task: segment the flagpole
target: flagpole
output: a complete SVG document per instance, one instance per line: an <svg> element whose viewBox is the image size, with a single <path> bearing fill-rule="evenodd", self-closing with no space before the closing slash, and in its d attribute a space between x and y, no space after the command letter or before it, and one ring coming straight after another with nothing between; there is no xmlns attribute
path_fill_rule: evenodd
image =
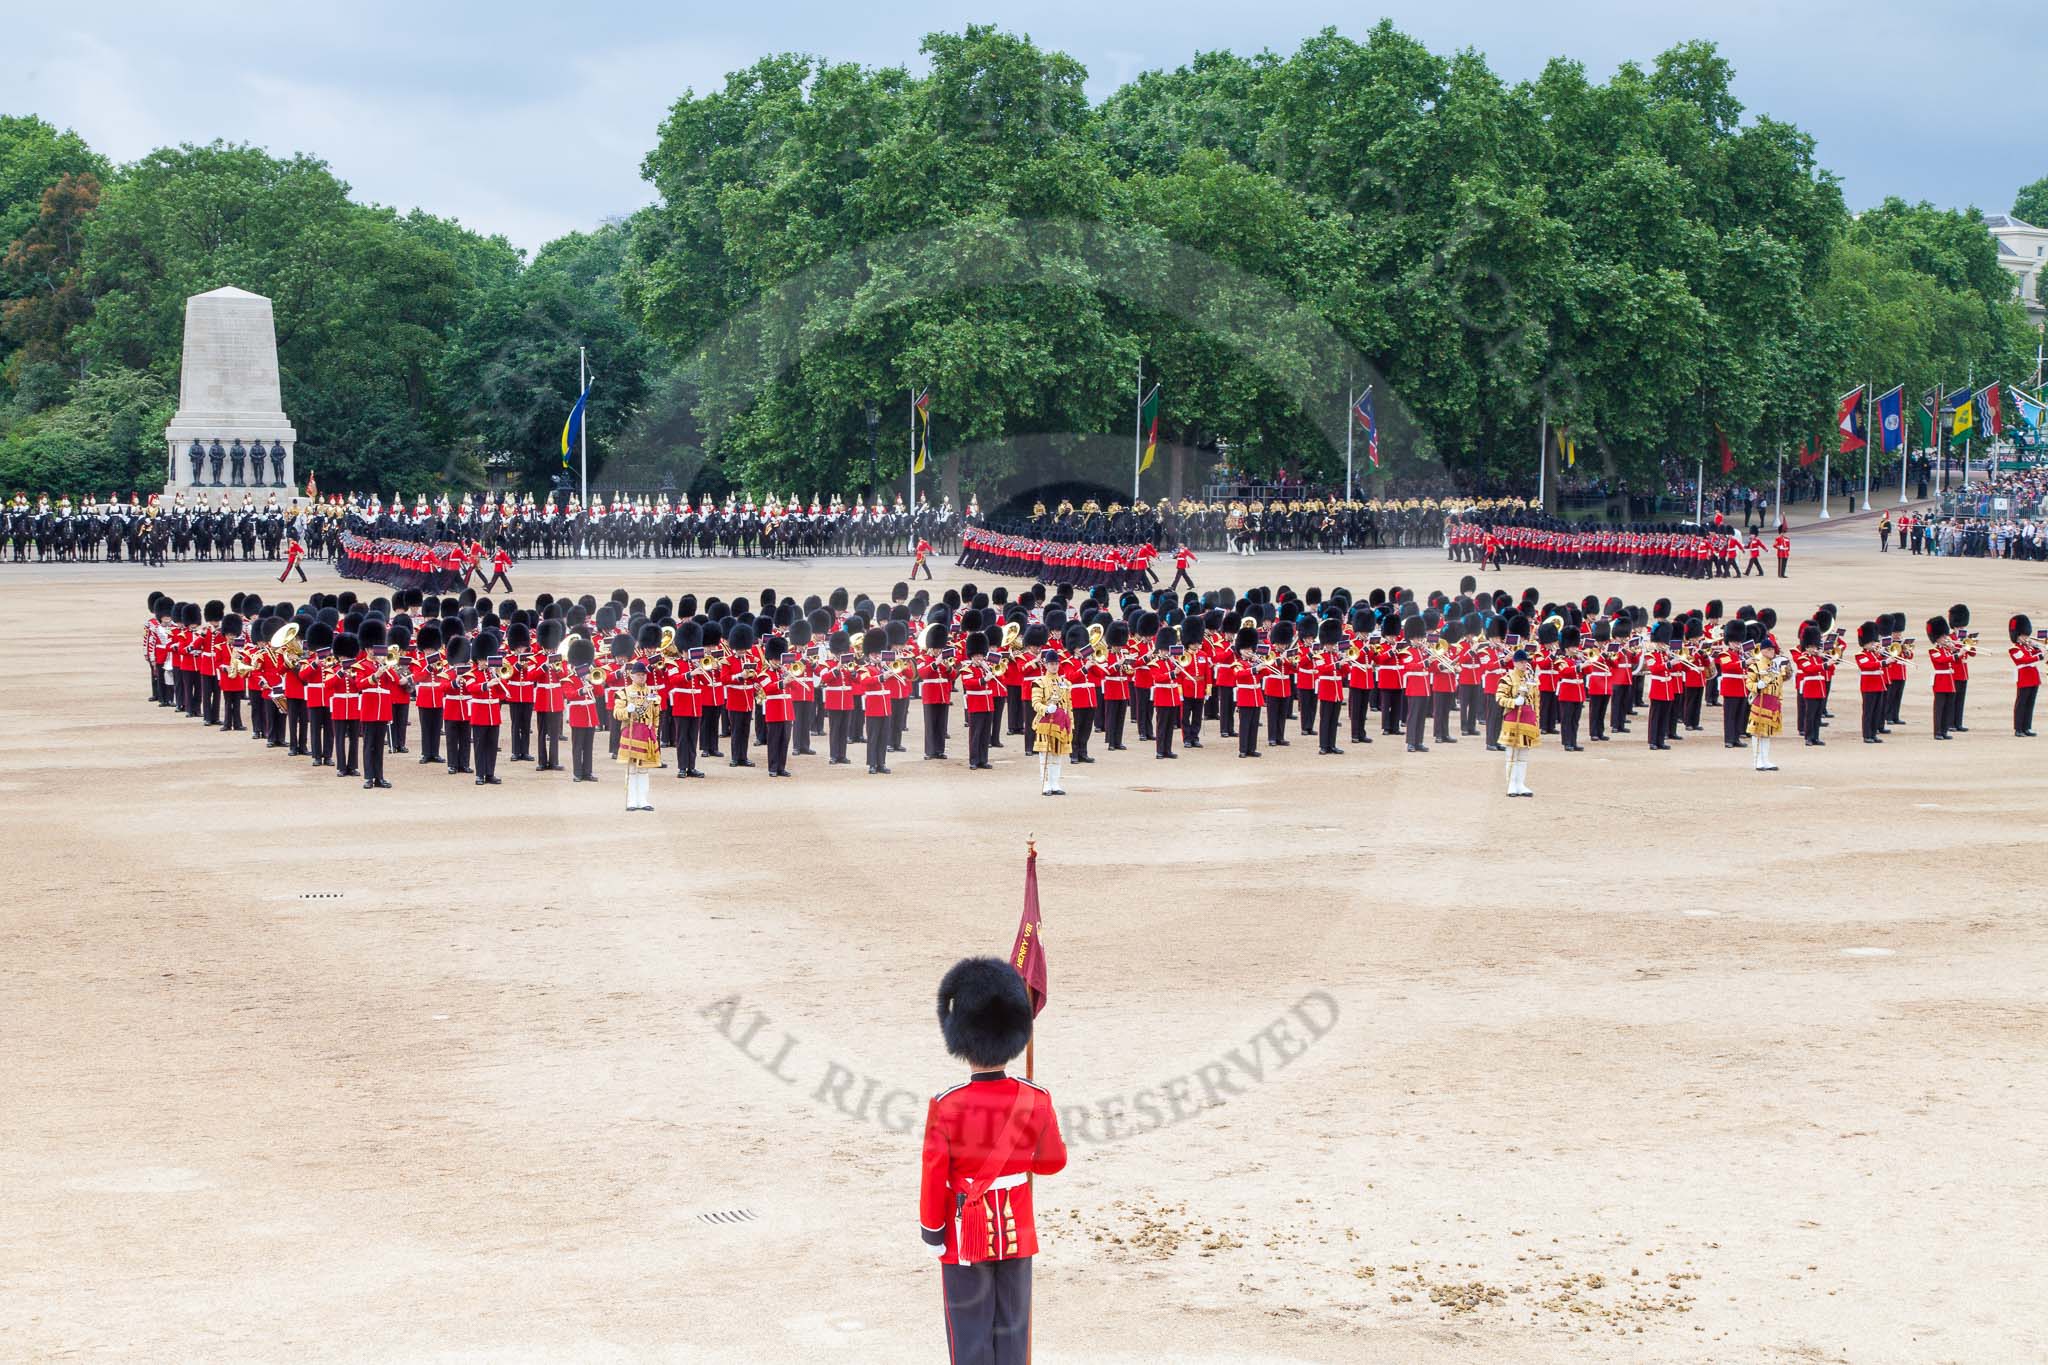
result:
<svg viewBox="0 0 2048 1365"><path fill-rule="evenodd" d="M1974 435L1975 425L1973 410L1972 415L1972 426L1965 440L1965 452L1962 472L1961 487L1962 493L1967 496L1970 473L1972 439ZM1966 371L1966 393L1964 401L1974 406L1975 399L1974 378L1974 363L1972 362Z"/></svg>
<svg viewBox="0 0 2048 1365"><path fill-rule="evenodd" d="M1704 473L1704 460L1703 455L1699 458L1696 479L1696 496L1695 525L1703 525Z"/></svg>
<svg viewBox="0 0 2048 1365"><path fill-rule="evenodd" d="M1776 465L1776 480L1774 490L1773 508L1782 514L1780 506L1782 499L1783 455L1783 444L1781 440L1778 447Z"/></svg>
<svg viewBox="0 0 2048 1365"><path fill-rule="evenodd" d="M1139 497L1143 432L1142 411L1144 394L1142 357L1137 365L1134 410L1133 497L1134 506Z"/></svg>
<svg viewBox="0 0 2048 1365"><path fill-rule="evenodd" d="M581 501L586 513L589 505L587 458L587 435L588 425L587 396L588 383L587 374L587 348L579 345L579 396L586 405L579 423L579 432Z"/></svg>
<svg viewBox="0 0 2048 1365"><path fill-rule="evenodd" d="M1547 511L1547 492L1548 405L1547 391L1543 398L1540 410L1539 429L1539 480L1537 504L1540 512Z"/></svg>
<svg viewBox="0 0 2048 1365"><path fill-rule="evenodd" d="M1871 511L1869 499L1871 476L1871 443L1868 436L1872 429L1871 422L1872 401L1874 394L1874 383L1867 382L1865 388L1865 474L1863 499L1861 511Z"/></svg>
<svg viewBox="0 0 2048 1365"><path fill-rule="evenodd" d="M910 514L914 518L916 513L917 437L918 421L917 402L918 394L914 387L910 390L911 400L909 415L910 447L909 458L909 502Z"/></svg>
<svg viewBox="0 0 2048 1365"><path fill-rule="evenodd" d="M1354 372L1347 374L1347 384L1345 426L1347 431L1345 500L1348 504L1352 499L1353 477L1353 458L1356 420L1355 399L1354 392L1355 376Z"/></svg>
<svg viewBox="0 0 2048 1365"><path fill-rule="evenodd" d="M1910 424L1905 421L1903 384L1899 388L1900 398L1900 419L1902 431L1901 460L1900 505L1904 506L1907 501L1907 470L1910 463Z"/></svg>

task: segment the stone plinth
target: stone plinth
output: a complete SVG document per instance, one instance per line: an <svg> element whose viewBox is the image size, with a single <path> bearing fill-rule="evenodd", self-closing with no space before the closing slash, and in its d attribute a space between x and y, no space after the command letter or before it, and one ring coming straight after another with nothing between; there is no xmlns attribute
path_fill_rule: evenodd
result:
<svg viewBox="0 0 2048 1365"><path fill-rule="evenodd" d="M188 298L186 306L179 407L166 432L168 451L166 492L242 488L295 489L295 430L283 413L271 300L237 288L226 287ZM241 456L239 481L235 456L239 446ZM193 461L195 447L200 457L196 476Z"/></svg>

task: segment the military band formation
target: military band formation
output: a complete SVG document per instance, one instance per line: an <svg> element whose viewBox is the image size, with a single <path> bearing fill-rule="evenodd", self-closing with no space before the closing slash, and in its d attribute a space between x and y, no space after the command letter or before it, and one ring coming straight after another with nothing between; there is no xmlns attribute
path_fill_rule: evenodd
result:
<svg viewBox="0 0 2048 1365"><path fill-rule="evenodd" d="M1633 605L1616 596L1550 603L1533 586L1515 597L1465 576L1457 593L1274 587L1182 593L1059 588L915 590L901 581L879 600L841 588L800 601L765 589L759 598L592 596L494 600L472 588L442 595L402 586L387 596L318 593L301 605L247 594L197 604L152 592L142 642L152 701L372 789L389 788L392 753L487 787L502 782L500 761L594 783L598 745L627 772L629 810L652 810L649 778L703 779L713 765L787 779L808 759L885 776L912 741L914 706L922 762L950 762L963 738L968 771L991 770L993 753L1014 742L1036 763L1041 793L1062 796L1067 768L1145 745L1159 762L1205 748L1212 732L1241 760L1300 743L1327 757L1387 740L1414 756L1469 740L1505 757L1508 795L1529 796L1529 754L1552 735L1569 754L1638 730L1650 751L1669 751L1720 710L1724 747L1750 750L1756 770L1774 771L1772 742L1784 733L1822 745L1839 668L1854 667L1863 743L1879 744L1902 720L1912 670L1928 671L1935 739L1966 733L1968 685L1979 642L1962 603L1915 632L1901 612L1845 627L1829 603L1791 625L1768 607ZM2043 649L2027 617L2007 622L2017 689L2012 730L2030 738Z"/></svg>

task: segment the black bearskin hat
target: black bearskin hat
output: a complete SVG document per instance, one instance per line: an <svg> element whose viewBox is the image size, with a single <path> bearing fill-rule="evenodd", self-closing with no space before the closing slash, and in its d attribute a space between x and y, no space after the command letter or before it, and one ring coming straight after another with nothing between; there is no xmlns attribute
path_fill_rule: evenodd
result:
<svg viewBox="0 0 2048 1365"><path fill-rule="evenodd" d="M361 652L361 643L357 637L351 634L342 634L336 636L333 642L333 652L336 658L343 660L355 659Z"/></svg>
<svg viewBox="0 0 2048 1365"><path fill-rule="evenodd" d="M1257 647L1258 633L1256 627L1249 625L1241 625L1237 631L1235 639L1235 648L1241 652L1249 651Z"/></svg>
<svg viewBox="0 0 2048 1365"><path fill-rule="evenodd" d="M243 626L243 619L238 613L230 612L224 615L220 625L221 633L228 638L237 638L242 634Z"/></svg>
<svg viewBox="0 0 2048 1365"><path fill-rule="evenodd" d="M1798 638L1800 648L1810 650L1818 648L1822 639L1822 629L1810 621L1801 625Z"/></svg>
<svg viewBox="0 0 2048 1365"><path fill-rule="evenodd" d="M651 622L647 622L640 625L632 641L638 648L644 650L653 650L660 646L662 638L661 627Z"/></svg>
<svg viewBox="0 0 2048 1365"><path fill-rule="evenodd" d="M1205 626L1200 616L1189 616L1181 622L1179 634L1179 643L1190 648L1200 643L1205 636Z"/></svg>
<svg viewBox="0 0 2048 1365"><path fill-rule="evenodd" d="M222 620L226 613L226 607L221 600L216 599L205 602L203 610L203 618L206 623L217 623Z"/></svg>
<svg viewBox="0 0 2048 1365"><path fill-rule="evenodd" d="M439 650L442 642L442 631L439 622L430 620L422 624L417 635L417 645L423 651Z"/></svg>
<svg viewBox="0 0 2048 1365"><path fill-rule="evenodd" d="M1318 642L1323 646L1333 646L1341 642L1344 637L1344 627L1342 621L1332 618L1324 618L1318 629Z"/></svg>
<svg viewBox="0 0 2048 1365"><path fill-rule="evenodd" d="M726 642L733 651L744 651L753 647L756 640L756 634L753 627L743 622L734 625L727 634Z"/></svg>
<svg viewBox="0 0 2048 1365"><path fill-rule="evenodd" d="M589 640L579 636L569 643L567 658L572 667L587 668L593 663L595 656L594 648Z"/></svg>
<svg viewBox="0 0 2048 1365"><path fill-rule="evenodd" d="M902 620L891 619L885 625L884 632L889 648L894 649L902 648L908 643L909 635L907 624Z"/></svg>
<svg viewBox="0 0 2048 1365"><path fill-rule="evenodd" d="M781 658L789 647L789 641L783 637L771 635L762 642L762 650L764 659L771 663Z"/></svg>
<svg viewBox="0 0 2048 1365"><path fill-rule="evenodd" d="M386 626L383 621L373 618L365 621L357 634L362 647L365 651L381 650L385 647L387 638Z"/></svg>
<svg viewBox="0 0 2048 1365"><path fill-rule="evenodd" d="M1926 637L1930 643L1937 642L1947 637L1951 630L1948 622L1944 617L1936 616L1928 620L1926 630Z"/></svg>
<svg viewBox="0 0 2048 1365"><path fill-rule="evenodd" d="M828 635L827 644L829 651L835 655L844 655L851 651L851 642L849 634L846 630L834 630Z"/></svg>
<svg viewBox="0 0 2048 1365"><path fill-rule="evenodd" d="M460 666L468 660L471 649L469 640L460 634L448 637L444 646L446 661L452 666Z"/></svg>
<svg viewBox="0 0 2048 1365"><path fill-rule="evenodd" d="M1874 642L1878 639L1880 632L1875 621L1867 621L1859 625L1857 632L1857 642L1859 646L1867 646Z"/></svg>
<svg viewBox="0 0 2048 1365"><path fill-rule="evenodd" d="M937 1009L945 1044L950 1054L979 1067L1000 1068L1024 1050L1032 1038L1033 1013L1030 995L1020 974L1004 958L976 957L960 960L945 975L938 988Z"/></svg>
<svg viewBox="0 0 2048 1365"><path fill-rule="evenodd" d="M976 630L966 633L964 647L964 656L971 659L982 657L988 653L989 643L987 636L981 631Z"/></svg>
<svg viewBox="0 0 2048 1365"><path fill-rule="evenodd" d="M623 660L631 657L634 652L633 638L623 634L611 637L608 648L610 657L617 660ZM655 642L658 644L658 630Z"/></svg>
<svg viewBox="0 0 2048 1365"><path fill-rule="evenodd" d="M887 647L887 633L880 629L869 629L863 636L861 644L862 654L870 657L879 656Z"/></svg>
<svg viewBox="0 0 2048 1365"><path fill-rule="evenodd" d="M936 651L945 649L950 641L950 628L945 621L934 621L927 625L922 638L922 646L927 650Z"/></svg>
<svg viewBox="0 0 2048 1365"><path fill-rule="evenodd" d="M1278 620L1272 626L1270 632L1270 644L1276 648L1284 648L1293 644L1295 639L1295 626L1291 620Z"/></svg>
<svg viewBox="0 0 2048 1365"><path fill-rule="evenodd" d="M1964 629L1968 627L1970 622L1970 614L1968 605L1959 603L1951 606L1948 612L1948 625L1953 629Z"/></svg>
<svg viewBox="0 0 2048 1365"><path fill-rule="evenodd" d="M1402 630L1403 638L1410 641L1422 640L1428 632L1428 627L1420 615L1413 615L1404 619Z"/></svg>
<svg viewBox="0 0 2048 1365"><path fill-rule="evenodd" d="M2024 614L2017 614L2009 619L2008 630L2010 639L2015 642L2032 635L2033 631L2030 619Z"/></svg>
<svg viewBox="0 0 2048 1365"><path fill-rule="evenodd" d="M532 641L530 628L522 622L515 621L507 628L506 639L507 647L514 651L521 651L527 649Z"/></svg>

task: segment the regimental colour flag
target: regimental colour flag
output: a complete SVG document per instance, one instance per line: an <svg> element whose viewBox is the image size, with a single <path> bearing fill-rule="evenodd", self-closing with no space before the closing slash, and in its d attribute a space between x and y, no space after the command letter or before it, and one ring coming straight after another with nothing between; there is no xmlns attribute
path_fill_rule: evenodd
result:
<svg viewBox="0 0 2048 1365"><path fill-rule="evenodd" d="M1042 940L1042 923L1039 901L1035 844L1028 848L1023 910L1009 959L1024 981L1031 1000L1034 1018L1044 1008L1048 997L1047 963Z"/></svg>
<svg viewBox="0 0 2048 1365"><path fill-rule="evenodd" d="M1864 448L1866 440L1862 410L1864 386L1860 385L1838 400L1837 426L1841 434L1839 452L1847 453Z"/></svg>
<svg viewBox="0 0 2048 1365"><path fill-rule="evenodd" d="M1720 457L1720 473L1725 476L1733 473L1736 466L1736 460L1730 444L1723 430L1716 424L1715 429Z"/></svg>
<svg viewBox="0 0 2048 1365"><path fill-rule="evenodd" d="M1375 469L1379 468L1379 441L1371 385L1354 402L1354 415L1365 431L1367 440L1367 454L1370 465Z"/></svg>
<svg viewBox="0 0 2048 1365"><path fill-rule="evenodd" d="M1143 434L1142 457L1139 466L1139 473L1149 470L1154 461L1157 447L1159 420L1158 416L1160 384L1155 383L1151 392L1141 403L1139 424Z"/></svg>
<svg viewBox="0 0 2048 1365"><path fill-rule="evenodd" d="M1905 436L1903 421L1903 387L1899 386L1879 397L1877 403L1880 425L1880 449L1887 453L1897 450L1902 446Z"/></svg>

